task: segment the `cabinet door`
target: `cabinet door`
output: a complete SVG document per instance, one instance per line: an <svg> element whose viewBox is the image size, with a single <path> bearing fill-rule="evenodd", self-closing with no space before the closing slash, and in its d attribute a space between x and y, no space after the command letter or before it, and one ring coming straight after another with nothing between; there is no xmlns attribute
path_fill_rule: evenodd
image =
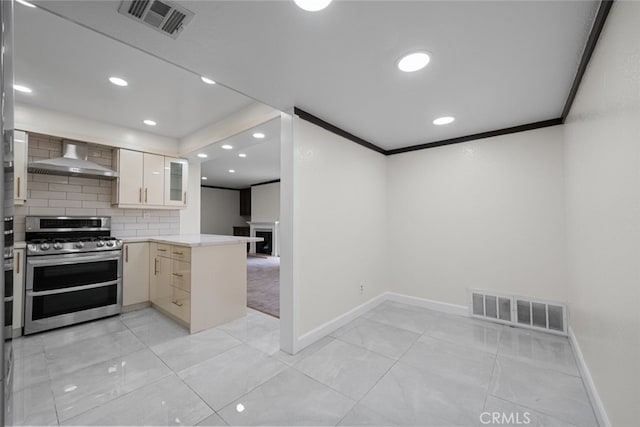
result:
<svg viewBox="0 0 640 427"><path fill-rule="evenodd" d="M144 242L142 243L129 243L124 246L123 251L123 306L141 303L149 301L149 269L146 268L149 258L149 244Z"/></svg>
<svg viewBox="0 0 640 427"><path fill-rule="evenodd" d="M186 206L187 202L188 167L188 160L165 157L165 183L164 188L165 192L164 197L164 204L168 206Z"/></svg>
<svg viewBox="0 0 640 427"><path fill-rule="evenodd" d="M164 178L165 174L164 163L164 156L147 153L143 153L144 176L143 183L144 181L143 202L146 205L162 206L164 203Z"/></svg>
<svg viewBox="0 0 640 427"><path fill-rule="evenodd" d="M118 152L118 170L119 176L117 182L118 203L130 205L142 205L143 201L143 153L135 151L120 149Z"/></svg>
<svg viewBox="0 0 640 427"><path fill-rule="evenodd" d="M171 268L172 266L172 262L170 258L160 256L156 256L154 262L155 281L153 281L154 287L154 291L151 293L155 300L152 300L153 303L167 310L171 308L173 297L172 274Z"/></svg>
<svg viewBox="0 0 640 427"><path fill-rule="evenodd" d="M23 131L14 131L14 149L13 153L14 157L14 203L17 205L23 205L26 201L27 169L28 134Z"/></svg>

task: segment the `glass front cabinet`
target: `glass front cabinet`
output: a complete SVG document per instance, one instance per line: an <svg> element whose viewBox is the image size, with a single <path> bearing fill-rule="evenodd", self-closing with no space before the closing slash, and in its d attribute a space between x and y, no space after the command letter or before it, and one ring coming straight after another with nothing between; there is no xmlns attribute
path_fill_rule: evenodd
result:
<svg viewBox="0 0 640 427"><path fill-rule="evenodd" d="M179 206L183 207L187 205L188 162L184 159L171 158L165 157L165 189L164 204L167 206Z"/></svg>

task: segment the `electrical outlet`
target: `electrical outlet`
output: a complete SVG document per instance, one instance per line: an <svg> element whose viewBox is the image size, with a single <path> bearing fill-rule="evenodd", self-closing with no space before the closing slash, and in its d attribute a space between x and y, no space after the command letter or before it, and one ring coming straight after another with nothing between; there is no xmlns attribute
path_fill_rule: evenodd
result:
<svg viewBox="0 0 640 427"><path fill-rule="evenodd" d="M360 292L361 294L364 293L364 283L361 283L360 286Z"/></svg>

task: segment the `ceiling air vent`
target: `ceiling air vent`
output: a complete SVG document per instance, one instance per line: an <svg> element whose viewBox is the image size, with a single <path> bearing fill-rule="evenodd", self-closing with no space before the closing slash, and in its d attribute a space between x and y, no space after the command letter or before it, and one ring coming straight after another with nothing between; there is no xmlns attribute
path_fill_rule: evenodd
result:
<svg viewBox="0 0 640 427"><path fill-rule="evenodd" d="M175 39L194 16L194 13L182 7L168 1L152 0L123 0L118 10L119 13L141 22Z"/></svg>

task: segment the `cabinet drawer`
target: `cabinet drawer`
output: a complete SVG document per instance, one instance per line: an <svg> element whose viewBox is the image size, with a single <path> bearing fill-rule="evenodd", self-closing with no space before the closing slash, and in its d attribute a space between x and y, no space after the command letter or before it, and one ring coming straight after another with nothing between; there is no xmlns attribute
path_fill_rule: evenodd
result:
<svg viewBox="0 0 640 427"><path fill-rule="evenodd" d="M162 243L157 243L156 246L156 256L160 256L169 257L171 256L171 245Z"/></svg>
<svg viewBox="0 0 640 427"><path fill-rule="evenodd" d="M173 298L171 302L169 310L171 314L175 316L186 323L190 323L190 300L191 296L190 293L181 290L177 288L173 288Z"/></svg>
<svg viewBox="0 0 640 427"><path fill-rule="evenodd" d="M174 286L186 292L190 292L190 279L191 267L190 263L182 261L176 260L172 260L172 281Z"/></svg>
<svg viewBox="0 0 640 427"><path fill-rule="evenodd" d="M172 259L177 260L183 261L190 262L190 248L188 247L171 245L171 253L170 255Z"/></svg>

